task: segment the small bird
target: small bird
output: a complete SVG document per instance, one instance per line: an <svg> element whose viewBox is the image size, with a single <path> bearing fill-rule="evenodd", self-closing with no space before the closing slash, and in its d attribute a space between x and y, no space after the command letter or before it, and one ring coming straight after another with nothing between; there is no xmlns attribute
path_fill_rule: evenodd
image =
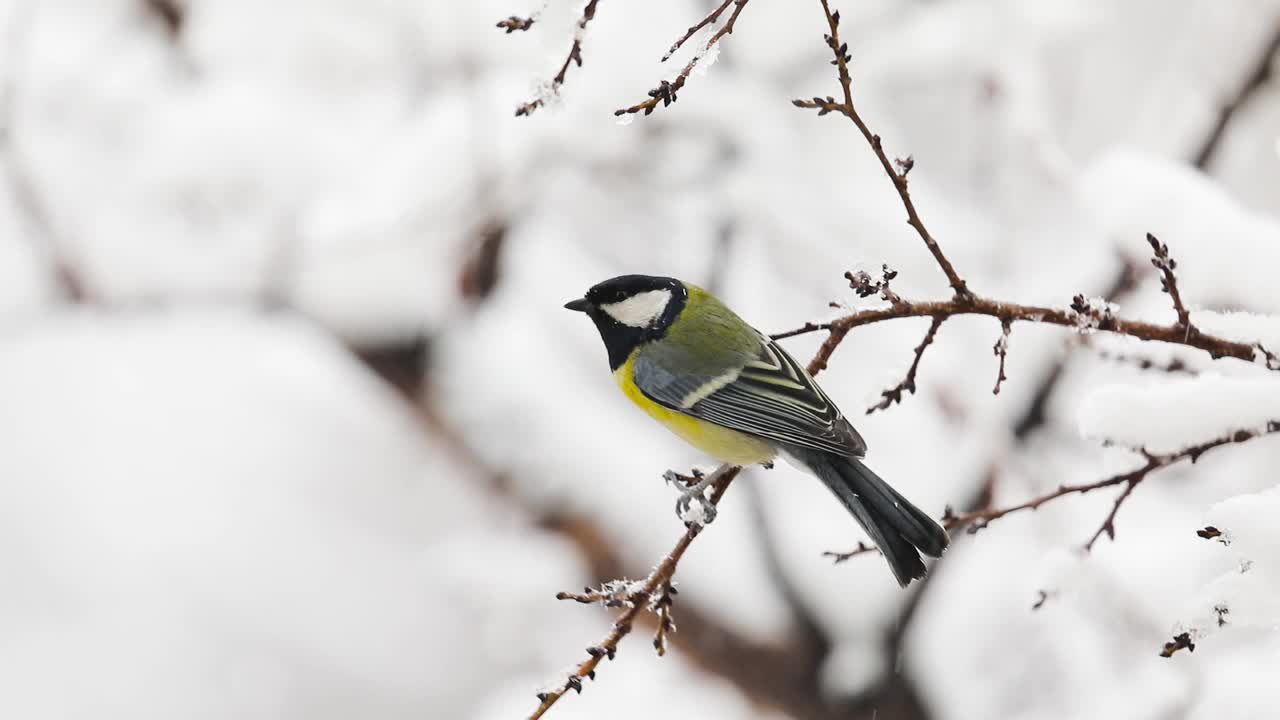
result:
<svg viewBox="0 0 1280 720"><path fill-rule="evenodd" d="M807 372L778 344L749 325L706 290L670 277L625 274L592 286L582 298L568 302L564 308L588 314L603 340L615 379L628 398L688 443L722 461L735 465L770 464L779 454L812 473L832 491L881 550L901 586L927 573L919 552L939 558L950 541L945 530L862 463L867 444Z"/></svg>

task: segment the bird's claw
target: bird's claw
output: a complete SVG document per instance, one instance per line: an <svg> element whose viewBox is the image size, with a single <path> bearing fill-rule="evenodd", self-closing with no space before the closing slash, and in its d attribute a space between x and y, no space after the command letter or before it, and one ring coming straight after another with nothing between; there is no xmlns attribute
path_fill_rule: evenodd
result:
<svg viewBox="0 0 1280 720"><path fill-rule="evenodd" d="M715 519L717 512L715 505L706 497L705 491L715 480L714 474L707 475L694 468L691 475L696 482L689 482L691 478L682 475L672 470L665 471L663 477L666 482L681 488L675 507L677 516L687 523L703 525L711 523ZM699 504L700 514L695 516L691 511L694 501Z"/></svg>

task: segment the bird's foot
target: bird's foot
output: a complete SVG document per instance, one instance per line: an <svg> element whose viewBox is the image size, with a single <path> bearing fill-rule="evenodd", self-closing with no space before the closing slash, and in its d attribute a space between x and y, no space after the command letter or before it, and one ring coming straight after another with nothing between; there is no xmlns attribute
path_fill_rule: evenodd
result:
<svg viewBox="0 0 1280 720"><path fill-rule="evenodd" d="M692 472L692 477L682 475L671 470L666 471L663 476L665 481L680 488L680 493L675 506L677 516L687 525L707 525L714 521L718 510L704 492L720 477L720 473L705 474L695 468Z"/></svg>

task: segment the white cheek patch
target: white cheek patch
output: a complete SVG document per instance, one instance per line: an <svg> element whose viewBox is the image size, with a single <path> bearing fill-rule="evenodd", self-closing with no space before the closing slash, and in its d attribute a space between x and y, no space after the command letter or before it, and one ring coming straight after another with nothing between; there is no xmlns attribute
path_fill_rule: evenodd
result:
<svg viewBox="0 0 1280 720"><path fill-rule="evenodd" d="M671 291L667 289L659 289L639 293L619 302L606 304L602 304L600 308L619 323L638 328L648 326L661 315L666 308L672 297Z"/></svg>

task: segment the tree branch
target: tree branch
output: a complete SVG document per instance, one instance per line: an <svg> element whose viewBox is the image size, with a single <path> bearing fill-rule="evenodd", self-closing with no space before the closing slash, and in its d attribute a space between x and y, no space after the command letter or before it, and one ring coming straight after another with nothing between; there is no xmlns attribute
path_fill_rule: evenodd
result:
<svg viewBox="0 0 1280 720"><path fill-rule="evenodd" d="M1161 281L1162 291L1170 295L1178 321L1178 325L1186 330L1188 334L1198 332L1191 324L1189 311L1184 304L1178 287L1175 272L1178 263L1169 255L1168 245L1161 243L1152 233L1147 233L1146 239L1153 249L1152 265L1161 272Z"/></svg>
<svg viewBox="0 0 1280 720"><path fill-rule="evenodd" d="M1012 326L1011 321L1007 320L1001 320L1001 335L993 347L993 352L999 359L997 379L992 391L993 395L998 395L1002 385L1007 378L1005 372L1005 368L1008 351L1009 338L1011 334Z"/></svg>
<svg viewBox="0 0 1280 720"><path fill-rule="evenodd" d="M614 115L619 116L630 114L642 113L647 116L657 109L659 102L664 108L677 100L677 92L683 88L693 70L707 53L725 36L733 32L736 21L750 0L732 0L734 8L724 25L709 38L700 52L689 61L673 81L662 80L658 87L648 91L649 99L628 107L615 110ZM707 18L718 18L728 4L727 2L715 10ZM687 40L687 36L676 42L673 50ZM708 24L708 19L704 17L703 25Z"/></svg>
<svg viewBox="0 0 1280 720"><path fill-rule="evenodd" d="M689 526L673 548L643 581L624 594L626 609L615 621L609 632L600 644L587 648L588 658L578 665L562 684L554 689L539 694L540 706L529 716L529 720L540 718L562 697L571 690L581 693L583 680L594 679L596 668L603 658L613 659L619 644L631 631L636 618L671 580L682 557L705 526L694 524ZM716 472L721 476L714 482L710 500L713 506L718 504L729 485L742 469L735 466L724 466ZM557 598L578 600L580 596L561 592ZM592 598L579 601L594 602L599 601Z"/></svg>
<svg viewBox="0 0 1280 720"><path fill-rule="evenodd" d="M914 350L914 358L904 379L892 388L883 391L881 400L867 409L865 414L869 415L878 410L884 410L896 403L900 403L904 392L914 394L916 390L915 380L919 364L927 347L933 343L936 333L946 320L946 316L933 316L932 321L921 342Z"/></svg>
<svg viewBox="0 0 1280 720"><path fill-rule="evenodd" d="M25 225L26 233L38 246L35 250L47 256L53 281L62 296L75 304L89 300L89 292L83 278L72 264L65 242L59 234L46 199L38 187L17 146L15 123L18 88L17 73L24 46L22 41L35 13L34 5L24 4L14 11L8 27L4 28L5 52L4 74L0 78L0 174L4 175L13 193L13 202Z"/></svg>
<svg viewBox="0 0 1280 720"><path fill-rule="evenodd" d="M821 114L837 112L852 120L869 144L885 172L892 181L907 213L908 222L924 242L938 265L946 276L957 301L963 302L972 298L971 292L924 223L915 207L908 188L908 174L914 166L914 160L909 157L894 163L885 152L880 136L872 132L856 110L852 97L850 73L848 67L850 59L847 44L841 43L839 36L839 12L832 12L828 0L820 0L831 33L824 38L834 55L844 101L837 103L831 98L815 98L811 101L796 100L792 103L799 108L818 108Z"/></svg>
<svg viewBox="0 0 1280 720"><path fill-rule="evenodd" d="M1153 454L1142 448L1137 450L1144 459L1144 463L1136 469L1089 483L1062 485L1051 491L1017 504L1000 508L989 508L958 514L948 508L940 520L948 531L966 529L968 534L973 534L986 528L993 522L1008 515L1024 511L1033 511L1045 504L1070 495L1082 495L1099 489L1123 485L1124 489L1116 497L1111 509L1097 529L1082 548L1089 552L1104 533L1110 540L1115 538L1115 520L1121 507L1130 497L1134 489L1156 471L1186 460L1195 463L1205 452L1228 445L1247 442L1256 438L1280 432L1280 419L1270 421L1258 428L1231 432L1220 437L1165 454ZM860 542L853 550L842 552L823 552L824 556L831 557L838 563L863 554L878 553L879 549Z"/></svg>
<svg viewBox="0 0 1280 720"><path fill-rule="evenodd" d="M551 96L558 95L560 87L564 84L569 67L575 63L581 68L583 62L581 51L586 28L594 18L599 0L589 0L583 9L583 13L577 23L571 47L557 74L553 78L547 93ZM513 16L496 24L498 28L503 28L508 35L516 29L527 31L534 21L532 18L521 18ZM515 116L527 116L546 104L547 96L543 95L521 105L515 111Z"/></svg>
<svg viewBox="0 0 1280 720"><path fill-rule="evenodd" d="M1206 352L1215 359L1226 357L1262 364L1270 370L1280 370L1280 357L1258 343L1239 342L1204 333L1179 323L1164 325L1116 317L1108 305L1099 306L1082 295L1076 295L1070 308L1055 308L1006 302L971 294L967 299L954 298L944 301L911 301L900 298L888 307L860 311L827 323L808 323L804 326L775 336L785 338L822 330L830 333L807 368L812 375L825 368L834 352L851 330L857 327L895 319L914 317L948 318L961 315L975 315L992 317L1011 327L1014 322L1044 323L1073 328L1084 333L1098 331L1190 347Z"/></svg>
<svg viewBox="0 0 1280 720"><path fill-rule="evenodd" d="M1227 128L1234 117L1243 106L1265 86L1271 77L1273 60L1280 51L1280 25L1277 25L1268 41L1254 62L1248 75L1238 90L1222 107L1212 129L1194 155L1193 165L1202 170L1207 169L1225 136Z"/></svg>
<svg viewBox="0 0 1280 720"><path fill-rule="evenodd" d="M705 16L702 20L688 28L684 35L675 42L671 46L661 59L662 62L669 60L693 35L703 28L718 21L721 14L736 0L723 0L720 5L715 8Z"/></svg>

